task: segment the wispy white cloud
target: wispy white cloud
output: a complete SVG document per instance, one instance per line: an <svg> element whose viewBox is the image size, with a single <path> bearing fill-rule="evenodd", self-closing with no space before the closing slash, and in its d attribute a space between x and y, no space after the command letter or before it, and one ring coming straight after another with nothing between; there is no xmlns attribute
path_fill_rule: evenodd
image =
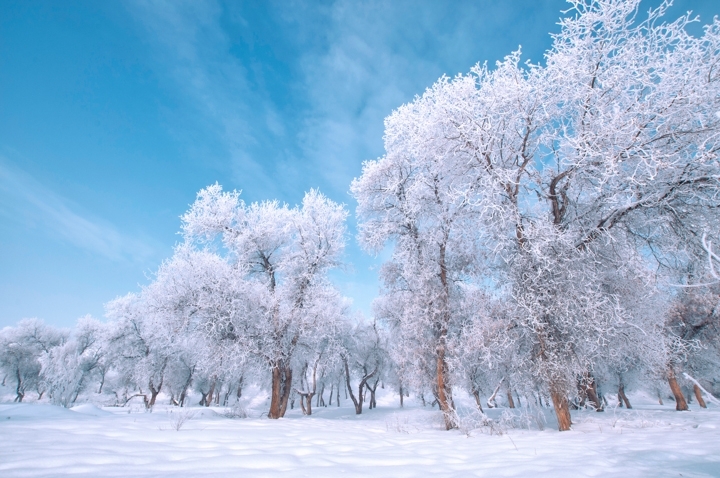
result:
<svg viewBox="0 0 720 478"><path fill-rule="evenodd" d="M501 56L518 47L518 41L527 25L518 24L509 14L512 10L501 2L483 1L449 3L433 2L420 5L412 1L367 1L337 0L315 13L323 19L325 44L318 48L308 50L302 58L305 87L312 106L305 119L301 135L303 155L316 163L315 169L330 183L345 188L354 175L359 174L359 162L382 154L383 119L394 109L421 93L443 74L453 76L460 72L467 72L474 63L498 58L498 43L506 50ZM530 8L559 13L557 2L553 0L541 0ZM545 25L539 33L544 38L550 25ZM286 18L289 23L298 20Z"/></svg>
<svg viewBox="0 0 720 478"><path fill-rule="evenodd" d="M79 208L66 199L46 187L21 169L10 164L7 160L0 158L0 214L8 220L40 230L42 234L65 241L75 246L114 261L129 261L142 262L154 254L155 249L146 242L122 233L114 226L108 222L79 212Z"/></svg>
<svg viewBox="0 0 720 478"><path fill-rule="evenodd" d="M253 153L268 135L283 135L283 126L272 104L258 87L248 80L249 69L231 53L231 40L222 25L223 8L215 1L200 2L175 0L139 0L129 4L131 13L146 31L157 62L163 73L169 76L181 93L182 100L188 102L196 112L191 128L202 123L220 142L226 156L222 158L203 158L214 162L219 170L228 170L237 180L251 182L253 187L276 193L275 183L268 170Z"/></svg>

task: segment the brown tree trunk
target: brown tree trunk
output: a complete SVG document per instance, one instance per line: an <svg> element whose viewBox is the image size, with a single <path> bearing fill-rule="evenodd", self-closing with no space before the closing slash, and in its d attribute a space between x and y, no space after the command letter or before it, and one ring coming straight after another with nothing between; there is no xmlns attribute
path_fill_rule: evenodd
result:
<svg viewBox="0 0 720 478"><path fill-rule="evenodd" d="M213 379L210 389L206 397L205 402L205 406L208 407L211 405L214 398L214 394L216 385L216 379Z"/></svg>
<svg viewBox="0 0 720 478"><path fill-rule="evenodd" d="M481 403L481 399L479 393L480 392L476 389L473 389L472 391L472 395L474 396L478 409L483 413L484 413Z"/></svg>
<svg viewBox="0 0 720 478"><path fill-rule="evenodd" d="M399 388L400 402L400 407L403 408L404 406L404 394L402 385L401 384Z"/></svg>
<svg viewBox="0 0 720 478"><path fill-rule="evenodd" d="M437 361L436 365L437 369L437 399L439 407L443 414L444 423L447 431L456 427L453 410L450 405L448 389L448 385L446 380L447 366L445 359L445 355L444 344L439 349L437 355Z"/></svg>
<svg viewBox="0 0 720 478"><path fill-rule="evenodd" d="M508 404L509 408L514 409L515 407L510 387L508 387L507 390L507 396Z"/></svg>
<svg viewBox="0 0 720 478"><path fill-rule="evenodd" d="M440 274L440 279L443 289L443 301L444 309L441 314L440 332L438 339L436 370L437 378L437 399L439 407L443 414L444 423L447 431L456 427L454 410L451 404L451 393L447 377L448 368L445 358L446 349L447 325L450 319L449 312L449 287L447 274L446 257L446 241L440 244L439 258Z"/></svg>
<svg viewBox="0 0 720 478"><path fill-rule="evenodd" d="M627 409L632 409L632 407L624 391L624 384L621 383L618 390L619 404L621 407L624 401L624 403Z"/></svg>
<svg viewBox="0 0 720 478"><path fill-rule="evenodd" d="M307 412L305 406L305 399L304 394L300 394L300 398L299 400L302 412L303 415L307 415Z"/></svg>
<svg viewBox="0 0 720 478"><path fill-rule="evenodd" d="M285 415L289 399L291 393L292 381L292 369L289 367L285 367L283 378L283 386L280 405L280 417L283 417Z"/></svg>
<svg viewBox="0 0 720 478"><path fill-rule="evenodd" d="M551 397L558 422L558 427L559 431L569 431L572 424L568 400L566 394L560 387L555 386L550 390Z"/></svg>
<svg viewBox="0 0 720 478"><path fill-rule="evenodd" d="M601 402L597 393L597 385L594 378L590 376L589 380L591 381L587 385L587 395L589 399L593 402L594 407L597 412L604 412L603 404Z"/></svg>
<svg viewBox="0 0 720 478"><path fill-rule="evenodd" d="M706 404L702 396L700 388L697 384L694 384L693 388L694 392L695 395L699 405L703 408L707 408Z"/></svg>
<svg viewBox="0 0 720 478"><path fill-rule="evenodd" d="M676 379L675 375L674 370L670 367L668 371L668 382L672 392L675 398L677 411L688 411L688 406L686 400Z"/></svg>
<svg viewBox="0 0 720 478"><path fill-rule="evenodd" d="M280 363L275 362L271 371L272 378L271 385L271 400L270 409L268 414L268 418L277 419L281 417L281 376Z"/></svg>
<svg viewBox="0 0 720 478"><path fill-rule="evenodd" d="M363 391L365 387L368 380L377 373L377 366L369 375L365 370L365 376L361 380L358 386L358 397L356 398L352 390L350 380L350 374L347 359L344 357L342 358L345 370L346 382L347 390L354 405L355 406L356 414L362 414L363 396Z"/></svg>
<svg viewBox="0 0 720 478"><path fill-rule="evenodd" d="M146 401L146 408L149 408L148 409L153 407L156 401L156 399L161 390L162 386L162 381L161 381L156 390L151 382L149 385L151 393L151 397L149 401Z"/></svg>
<svg viewBox="0 0 720 478"><path fill-rule="evenodd" d="M16 368L16 378L17 382L16 393L16 397L14 401L19 403L23 401L24 395L24 391L22 387L22 381L21 376L19 370L19 368Z"/></svg>

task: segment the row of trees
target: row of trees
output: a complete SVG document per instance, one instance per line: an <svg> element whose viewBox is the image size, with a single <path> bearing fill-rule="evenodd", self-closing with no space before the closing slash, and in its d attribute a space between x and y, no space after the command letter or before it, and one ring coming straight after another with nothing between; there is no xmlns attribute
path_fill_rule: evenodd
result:
<svg viewBox="0 0 720 478"><path fill-rule="evenodd" d="M718 161L720 114L720 22L716 18L698 38L686 32L693 20L688 14L669 24L661 20L671 2L665 2L639 21L639 1L571 1L573 15L564 19L542 66L521 62L519 50L491 69L478 64L468 75L440 79L420 97L396 110L385 122L385 157L365 163L362 175L351 184L361 223L360 241L370 252L393 243L393 256L382 271L385 288L376 316L390 324L400 346L391 350L410 380L418 383L417 373L432 373L435 391L449 429L456 424L451 389L461 384L451 375L472 357L481 368L499 367L514 386L548 391L562 431L571 425L569 396L593 388L600 369L619 376L621 388L628 375L665 373L682 409L675 369L705 333L717 334L717 292L671 291L661 281L691 284L702 280L706 271L694 258L702 251L699 233L719 230L720 172ZM713 374L717 374L717 336L701 343L713 349Z"/></svg>
<svg viewBox="0 0 720 478"><path fill-rule="evenodd" d="M519 50L491 69L479 64L467 75L445 78L385 119L385 157L366 163L350 190L357 201L361 243L370 253L392 246L392 258L382 266L383 292L376 302L372 326L350 317L348 304L328 280L328 272L339 265L345 242L347 210L312 190L297 208L270 202L244 204L237 192L224 192L218 184L204 189L182 220L183 241L147 288L109 303L107 325L84 319L72 334L55 331L31 321L2 331L2 364L6 380L17 384L18 401L32 387L62 404L72 403L93 376L101 390L106 376L123 401L140 394L151 407L161 391L181 406L191 386L208 403L220 394L240 396L246 383L264 383L270 397L269 418L282 418L294 396L309 415L329 385L331 399L346 391L360 414L366 392L372 408L378 383L391 383L402 399L409 391L438 403L448 430L459 423L452 392L460 388L492 407L502 389L508 405L552 403L562 431L571 426L570 408L587 404L603 409L600 386L613 388L624 406L631 407L624 390L640 387L663 396L669 384L679 410L687 408L681 385L692 384L701 403L700 386L716 390L720 357L720 291L711 248L702 231L720 231L720 167L718 160L720 121L720 22L716 19L699 38L688 34L689 16L665 23L666 2L639 21L638 1L571 1L574 13L564 19L543 66L520 62Z"/></svg>

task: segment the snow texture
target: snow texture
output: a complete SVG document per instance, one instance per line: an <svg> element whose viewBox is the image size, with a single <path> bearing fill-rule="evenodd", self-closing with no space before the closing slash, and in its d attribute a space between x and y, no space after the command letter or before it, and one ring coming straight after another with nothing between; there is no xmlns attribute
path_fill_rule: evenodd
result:
<svg viewBox="0 0 720 478"><path fill-rule="evenodd" d="M544 431L508 428L503 434L491 434L482 428L469 433L442 430L442 418L436 409L419 407L408 399L409 407L398 409L395 396L382 394L378 408L356 416L349 400L343 400L343 407L316 408L312 417L303 417L297 409L289 411L283 420L267 420L261 408L251 409L249 419L229 419L221 408L164 408L159 404L151 414L139 408L108 407L101 409L87 403L69 410L46 404L0 404L0 433L5 444L0 449L0 477L45 477L68 476L108 477L221 476L415 476L682 476L687 477L720 476L720 409L711 405L708 410L674 411L674 404L655 405L647 398L631 397L637 403L635 410L616 409L600 413L589 411L573 412L573 430L559 434L552 425L552 412L547 408L548 425ZM188 418L179 430L174 428L176 414L187 414ZM503 410L495 409L488 412L497 419Z"/></svg>

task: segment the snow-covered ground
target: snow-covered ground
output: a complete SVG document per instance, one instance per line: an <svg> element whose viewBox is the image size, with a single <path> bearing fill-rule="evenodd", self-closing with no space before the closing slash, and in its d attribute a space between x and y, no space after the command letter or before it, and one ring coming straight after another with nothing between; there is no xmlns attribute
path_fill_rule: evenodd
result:
<svg viewBox="0 0 720 478"><path fill-rule="evenodd" d="M549 411L545 430L501 427L499 435L487 429L443 431L437 410L419 407L411 401L405 409L397 408L397 398L389 395L380 398L378 408L356 416L346 399L341 407L315 408L312 417L303 417L297 409L290 411L284 419L274 421L261 417L262 405L250 409L250 418L227 418L223 408L175 408L159 406L150 414L138 407L118 408L82 404L71 410L40 403L0 404L0 477L45 477L68 476L109 477L219 476L249 477L278 475L319 477L330 476L585 476L720 476L720 408L712 406L705 411L694 405L690 412L675 412L672 401L661 407L642 397L630 397L638 402L634 410L615 409L600 413L589 411L573 412L573 431L557 433ZM491 410L497 419L501 410Z"/></svg>

